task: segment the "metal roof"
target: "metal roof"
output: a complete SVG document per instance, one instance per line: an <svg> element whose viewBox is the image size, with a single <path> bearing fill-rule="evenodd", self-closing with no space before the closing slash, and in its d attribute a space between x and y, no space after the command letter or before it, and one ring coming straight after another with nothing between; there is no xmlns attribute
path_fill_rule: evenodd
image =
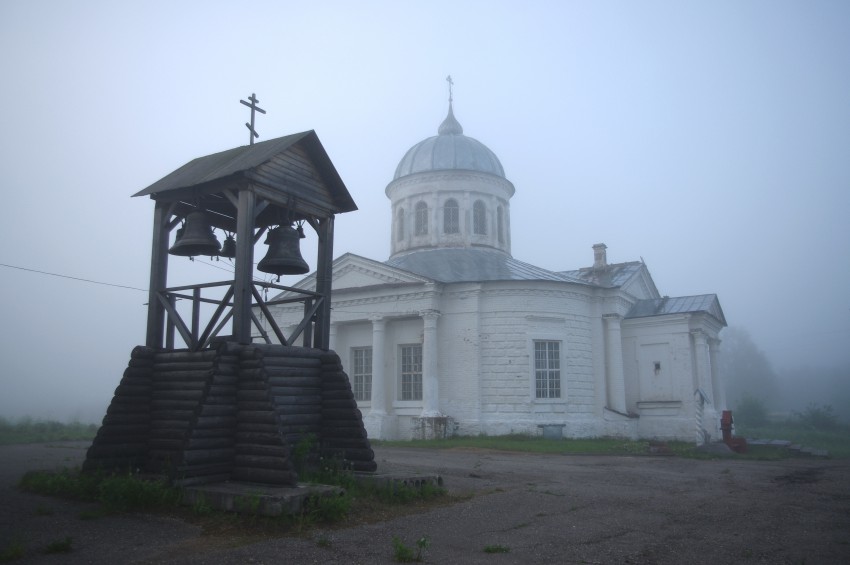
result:
<svg viewBox="0 0 850 565"><path fill-rule="evenodd" d="M635 303L625 317L626 319L647 317L664 315L702 312L712 316L725 326L726 322L716 294L676 297L666 297L655 299L643 299Z"/></svg>
<svg viewBox="0 0 850 565"><path fill-rule="evenodd" d="M607 288L613 288L620 287L633 277L643 266L643 262L625 262L627 263L610 264L601 269L589 268L560 272L560 274L583 281L585 283Z"/></svg>
<svg viewBox="0 0 850 565"><path fill-rule="evenodd" d="M389 266L418 274L442 283L534 280L568 282L582 284L589 284L567 274L554 272L517 260L502 252L479 249L459 248L442 248L416 251L392 258L384 263Z"/></svg>
<svg viewBox="0 0 850 565"><path fill-rule="evenodd" d="M411 174L441 170L466 170L489 173L505 178L504 170L497 156L482 143L473 138L463 135L463 128L455 118L450 103L448 115L438 129L438 135L426 139L411 147L402 158L394 174L394 180Z"/></svg>

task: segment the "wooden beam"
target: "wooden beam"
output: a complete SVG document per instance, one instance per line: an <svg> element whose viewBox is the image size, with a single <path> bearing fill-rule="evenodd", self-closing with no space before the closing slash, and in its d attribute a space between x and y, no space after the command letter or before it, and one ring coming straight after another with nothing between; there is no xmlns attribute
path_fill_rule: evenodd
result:
<svg viewBox="0 0 850 565"><path fill-rule="evenodd" d="M234 340L242 344L250 344L252 340L251 335L251 319L253 266L254 230L254 214L256 198L253 190L241 190L238 195L239 199L237 213L237 249L235 265L234 284L233 331Z"/></svg>
<svg viewBox="0 0 850 565"><path fill-rule="evenodd" d="M146 339L146 346L158 349L163 347L163 337L165 317L165 309L158 298L160 292L166 287L167 281L169 230L167 226L169 217L169 204L157 202L155 206L153 226L151 262L148 304L148 313Z"/></svg>

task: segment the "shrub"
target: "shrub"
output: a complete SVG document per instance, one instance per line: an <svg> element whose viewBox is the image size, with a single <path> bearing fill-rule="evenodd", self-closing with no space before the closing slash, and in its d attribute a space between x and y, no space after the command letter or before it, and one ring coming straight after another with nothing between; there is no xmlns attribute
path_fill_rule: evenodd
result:
<svg viewBox="0 0 850 565"><path fill-rule="evenodd" d="M814 430L826 431L833 430L839 427L839 422L837 417L834 413L831 405L827 405L821 406L815 403L810 403L802 413L795 412L795 417L804 425Z"/></svg>
<svg viewBox="0 0 850 565"><path fill-rule="evenodd" d="M733 414L735 421L746 426L755 427L765 426L768 422L768 415L767 410L763 401L757 398L751 396L747 396L740 400Z"/></svg>

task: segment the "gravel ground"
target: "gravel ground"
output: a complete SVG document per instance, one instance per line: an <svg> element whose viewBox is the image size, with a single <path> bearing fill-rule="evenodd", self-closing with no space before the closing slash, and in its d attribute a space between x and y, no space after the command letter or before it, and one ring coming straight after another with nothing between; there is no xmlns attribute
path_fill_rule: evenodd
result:
<svg viewBox="0 0 850 565"><path fill-rule="evenodd" d="M393 563L392 537L397 536L410 546L423 535L431 539L424 562L450 564L458 563L721 564L850 564L850 460L791 459L778 462L752 462L727 459L701 461L664 457L535 455L465 449L375 448L380 472L440 474L449 492L461 496L457 503L375 523L311 531L307 536L244 540L205 535L199 527L172 518L138 514L81 519L81 514L94 506L17 492L15 485L25 470L77 466L85 456L86 442L0 447L0 553L15 544L26 551L21 563L320 563L324 564ZM73 538L71 554L44 554L44 547L67 536ZM487 545L508 548L507 553L485 553Z"/></svg>

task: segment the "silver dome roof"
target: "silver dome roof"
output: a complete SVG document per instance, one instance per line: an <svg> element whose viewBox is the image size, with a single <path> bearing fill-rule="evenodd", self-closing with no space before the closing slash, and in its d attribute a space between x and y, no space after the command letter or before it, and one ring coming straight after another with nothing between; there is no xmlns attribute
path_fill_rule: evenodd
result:
<svg viewBox="0 0 850 565"><path fill-rule="evenodd" d="M417 173L442 170L465 170L489 173L505 178L503 167L494 153L482 143L470 137L463 135L463 129L454 116L450 101L448 115L438 129L438 135L425 139L409 149L400 162L395 172L394 179Z"/></svg>

